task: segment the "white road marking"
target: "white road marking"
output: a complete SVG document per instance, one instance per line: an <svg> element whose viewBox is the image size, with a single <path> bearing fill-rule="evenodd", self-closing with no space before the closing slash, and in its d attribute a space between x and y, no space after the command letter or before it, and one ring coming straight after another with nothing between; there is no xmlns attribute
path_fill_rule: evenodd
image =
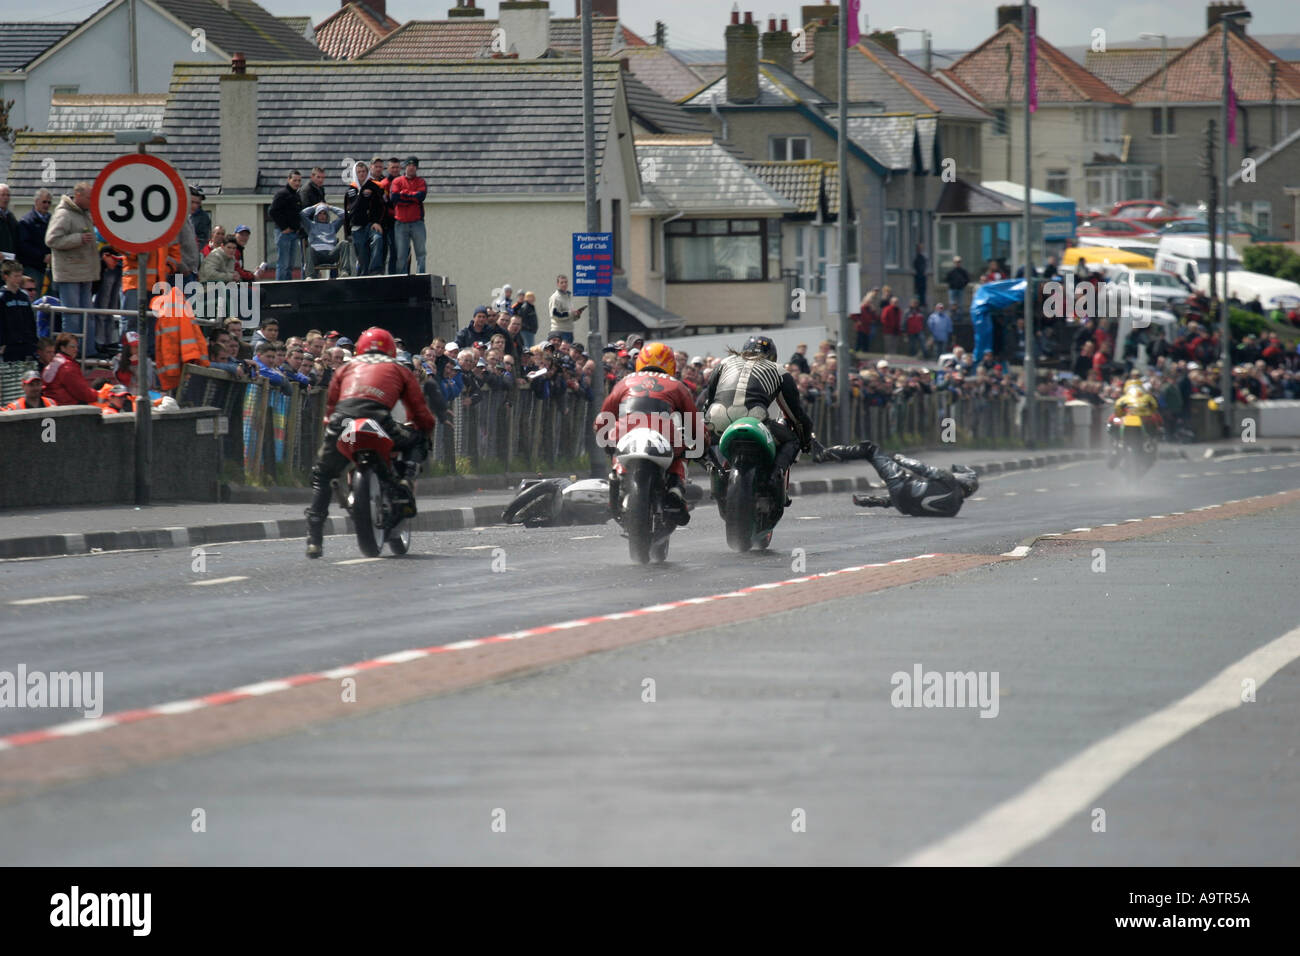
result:
<svg viewBox="0 0 1300 956"><path fill-rule="evenodd" d="M1037 488L1033 490L1037 493L1045 493L1050 490L1046 488Z"/></svg>
<svg viewBox="0 0 1300 956"><path fill-rule="evenodd" d="M66 595L62 596L54 596L13 600L7 603L17 606L33 605L69 601L85 600L88 597L84 595Z"/></svg>
<svg viewBox="0 0 1300 956"><path fill-rule="evenodd" d="M1026 545L1019 545L1009 552L1003 553L1001 556L1015 558L1021 558L1027 555L1030 551L1030 547Z"/></svg>
<svg viewBox="0 0 1300 956"><path fill-rule="evenodd" d="M249 576L229 576L207 580L200 580L189 582L191 586L210 586L247 580Z"/></svg>
<svg viewBox="0 0 1300 956"><path fill-rule="evenodd" d="M1242 680L1250 678L1258 689L1278 671L1300 658L1300 628L1295 628L1235 662L1192 693L1091 746L1044 775L1020 794L998 805L967 826L905 858L899 865L918 866L995 866L1006 862L1045 838L1071 818L1086 811L1094 801L1146 759L1208 721L1241 705Z"/></svg>
<svg viewBox="0 0 1300 956"><path fill-rule="evenodd" d="M1004 496L1017 496L1018 493L1013 491L1009 491L1007 492L1003 492Z"/></svg>
<svg viewBox="0 0 1300 956"><path fill-rule="evenodd" d="M971 501L981 501L988 500L984 497L974 497L969 499Z"/></svg>
<svg viewBox="0 0 1300 956"><path fill-rule="evenodd" d="M351 565L372 562L382 560L380 557L364 557L360 558L348 559L334 562L335 565Z"/></svg>
<svg viewBox="0 0 1300 956"><path fill-rule="evenodd" d="M1080 487L1080 483L1076 482L1072 482L1068 484L1068 487Z"/></svg>
<svg viewBox="0 0 1300 956"><path fill-rule="evenodd" d="M821 520L820 516L796 516L796 520Z"/></svg>
<svg viewBox="0 0 1300 956"><path fill-rule="evenodd" d="M579 536L571 537L570 540L578 541L582 540L599 539L605 537L602 535L585 535L583 536Z"/></svg>
<svg viewBox="0 0 1300 956"><path fill-rule="evenodd" d="M1181 479L1198 477L1193 473L1181 473L1176 476Z"/></svg>
<svg viewBox="0 0 1300 956"><path fill-rule="evenodd" d="M490 550L500 546L492 544L486 544L488 545L470 546L465 546L460 549L462 550Z"/></svg>
<svg viewBox="0 0 1300 956"><path fill-rule="evenodd" d="M1258 473L1267 471L1269 469L1265 467L1257 467L1249 469L1249 473Z"/></svg>
<svg viewBox="0 0 1300 956"><path fill-rule="evenodd" d="M1202 473L1203 476L1213 476L1219 474L1219 472L1213 471L1207 471Z"/></svg>

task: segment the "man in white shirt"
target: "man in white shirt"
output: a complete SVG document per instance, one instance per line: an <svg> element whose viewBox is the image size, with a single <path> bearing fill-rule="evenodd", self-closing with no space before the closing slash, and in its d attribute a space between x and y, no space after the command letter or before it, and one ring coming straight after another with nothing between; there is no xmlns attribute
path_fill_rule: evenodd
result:
<svg viewBox="0 0 1300 956"><path fill-rule="evenodd" d="M562 274L557 276L557 288L550 298L548 311L550 316L552 333L558 333L562 340L572 343L574 339L574 328L576 321L585 310L585 306L572 309L572 295L568 290L568 277Z"/></svg>

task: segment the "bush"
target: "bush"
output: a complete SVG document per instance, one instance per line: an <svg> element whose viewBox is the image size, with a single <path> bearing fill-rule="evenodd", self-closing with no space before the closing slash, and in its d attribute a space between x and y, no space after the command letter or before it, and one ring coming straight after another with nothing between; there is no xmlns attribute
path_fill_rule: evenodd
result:
<svg viewBox="0 0 1300 956"><path fill-rule="evenodd" d="M1264 317L1246 309L1229 308L1229 320L1233 341L1239 341L1248 334L1253 334L1259 336L1265 334L1272 329L1272 325Z"/></svg>
<svg viewBox="0 0 1300 956"><path fill-rule="evenodd" d="M1300 282L1300 254L1285 246L1271 244L1250 245L1243 252L1243 264L1248 271L1256 272L1295 282Z"/></svg>

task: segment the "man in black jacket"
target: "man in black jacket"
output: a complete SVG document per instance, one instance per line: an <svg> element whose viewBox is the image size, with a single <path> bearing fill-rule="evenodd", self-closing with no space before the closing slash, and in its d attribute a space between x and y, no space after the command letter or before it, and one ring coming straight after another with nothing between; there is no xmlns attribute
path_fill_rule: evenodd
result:
<svg viewBox="0 0 1300 956"><path fill-rule="evenodd" d="M270 215L278 230L276 245L277 253L276 281L286 281L291 279L295 256L299 243L300 215L302 207L298 192L302 184L301 173L295 169L290 172L286 185L275 194L269 210Z"/></svg>
<svg viewBox="0 0 1300 956"><path fill-rule="evenodd" d="M36 192L33 209L19 221L17 259L22 264L25 274L36 281L38 291L42 288L45 274L49 267L51 256L49 248L44 241L49 222L52 195L50 191L42 188Z"/></svg>
<svg viewBox="0 0 1300 956"><path fill-rule="evenodd" d="M317 166L312 169L309 179L304 183L299 191L299 196L302 209L307 209L326 201L324 186L327 173L323 167Z"/></svg>
<svg viewBox="0 0 1300 956"><path fill-rule="evenodd" d="M949 291L949 304L952 315L956 318L959 314L963 303L965 290L970 283L969 275L962 265L962 260L960 256L953 256L953 266L946 275L945 281Z"/></svg>
<svg viewBox="0 0 1300 956"><path fill-rule="evenodd" d="M369 164L359 160L354 168L356 178L345 194L344 204L348 234L352 240L356 252L358 275L374 275L382 272L384 250L383 223L386 210L385 191L379 183L371 181Z"/></svg>

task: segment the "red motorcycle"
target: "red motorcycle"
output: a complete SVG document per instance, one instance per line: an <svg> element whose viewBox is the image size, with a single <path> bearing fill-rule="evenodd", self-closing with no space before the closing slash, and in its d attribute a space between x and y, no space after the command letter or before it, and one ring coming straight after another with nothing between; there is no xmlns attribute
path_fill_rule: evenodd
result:
<svg viewBox="0 0 1300 956"><path fill-rule="evenodd" d="M406 520L414 514L413 503L394 468L398 458L393 440L376 420L369 418L346 419L336 447L352 463L346 475L347 493L343 504L353 519L360 551L367 557L378 557L385 543L395 555L404 555L410 550L411 530ZM419 463L407 463L408 477L413 483Z"/></svg>

